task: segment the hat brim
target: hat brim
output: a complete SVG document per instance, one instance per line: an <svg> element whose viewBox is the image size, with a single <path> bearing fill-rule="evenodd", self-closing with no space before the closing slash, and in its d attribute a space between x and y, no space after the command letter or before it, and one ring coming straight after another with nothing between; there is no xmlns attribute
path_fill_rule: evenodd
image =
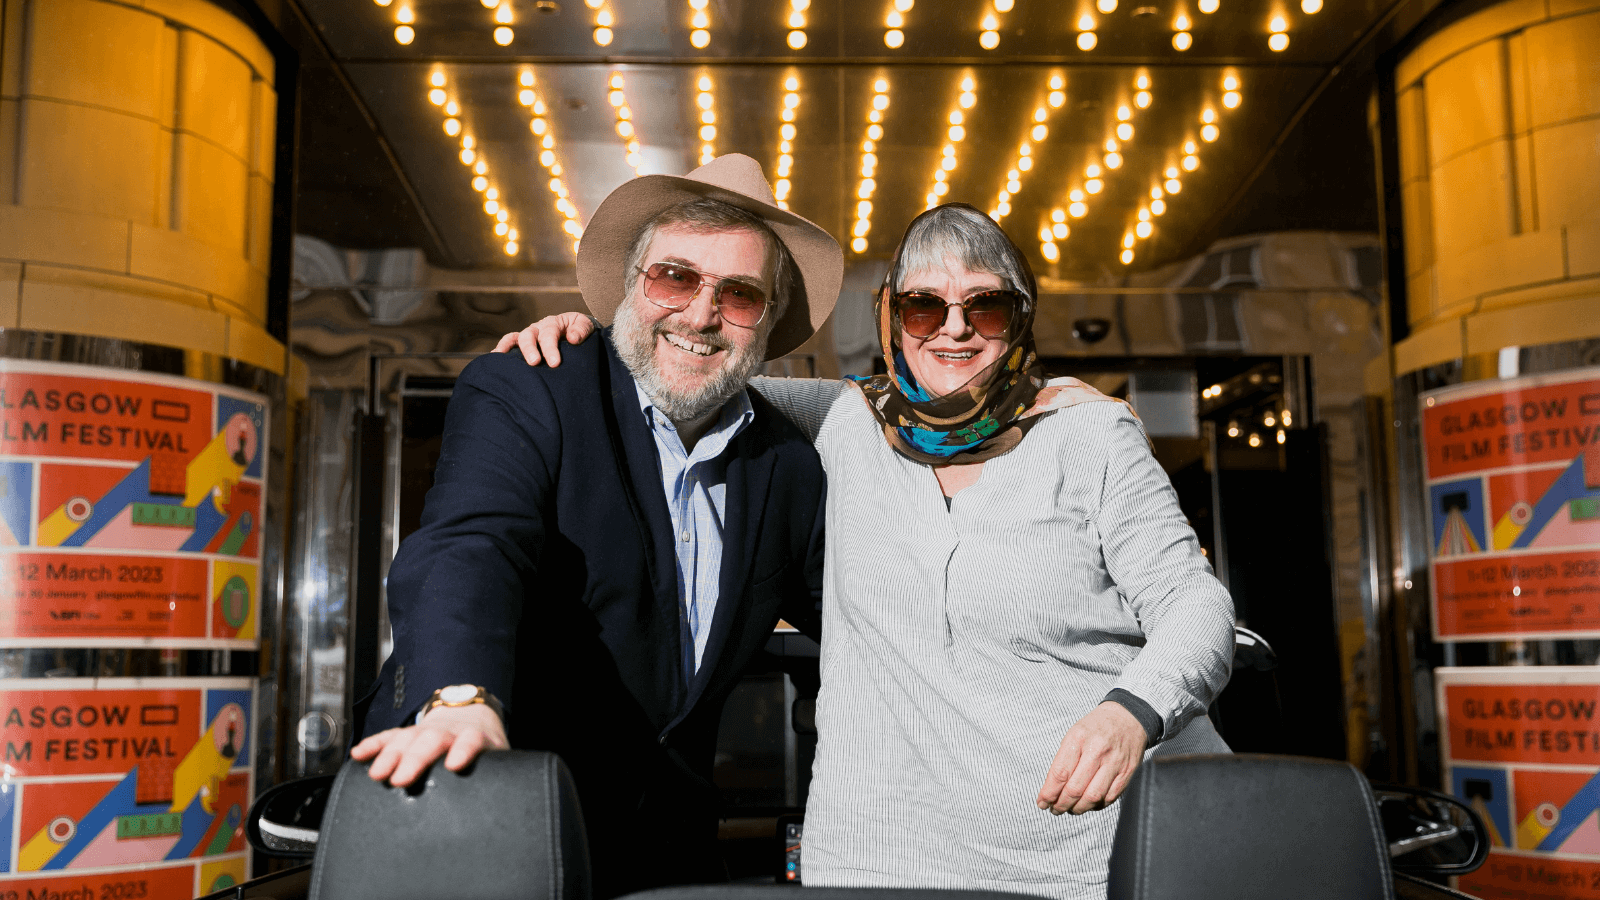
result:
<svg viewBox="0 0 1600 900"><path fill-rule="evenodd" d="M648 175L633 179L614 190L596 210L582 236L577 257L577 281L586 305L597 319L609 326L626 296L632 273L625 272L629 248L640 227L662 212L684 202L699 199L718 200L747 211L764 220L788 250L796 265L786 310L769 335L766 358L772 361L797 349L821 327L835 307L843 277L843 250L830 234L812 222L747 193L695 177ZM727 183L750 187L748 167L753 166L761 188L767 185L755 160L730 154L690 174L694 176L728 161L710 176L731 175Z"/></svg>

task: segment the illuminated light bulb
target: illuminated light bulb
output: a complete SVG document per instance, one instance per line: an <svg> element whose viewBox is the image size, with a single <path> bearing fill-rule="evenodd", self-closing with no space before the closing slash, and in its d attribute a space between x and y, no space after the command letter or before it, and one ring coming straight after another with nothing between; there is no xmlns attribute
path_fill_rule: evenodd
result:
<svg viewBox="0 0 1600 900"><path fill-rule="evenodd" d="M443 129L446 134L453 137L457 135L461 132L461 124L459 120L452 118L447 118L443 124Z"/></svg>
<svg viewBox="0 0 1600 900"><path fill-rule="evenodd" d="M1000 201L996 211L999 215L991 214L991 218L998 220L999 217L1009 215L1011 211L1011 207L1009 203L1005 201Z"/></svg>
<svg viewBox="0 0 1600 900"><path fill-rule="evenodd" d="M863 253L866 251L868 243L866 239L862 237L857 237L852 242L851 246L853 251L857 253Z"/></svg>
<svg viewBox="0 0 1600 900"><path fill-rule="evenodd" d="M914 5L914 0L895 0L894 4L894 8L902 13L910 11Z"/></svg>
<svg viewBox="0 0 1600 900"><path fill-rule="evenodd" d="M1313 15L1321 11L1323 4L1322 0L1302 0L1301 7L1303 12L1309 15Z"/></svg>
<svg viewBox="0 0 1600 900"><path fill-rule="evenodd" d="M872 105L874 110L879 111L886 109L889 104L889 97L885 94L880 93L874 96Z"/></svg>
<svg viewBox="0 0 1600 900"><path fill-rule="evenodd" d="M791 13L788 22L790 28L795 29L801 29L805 27L806 21L804 14L798 10Z"/></svg>
<svg viewBox="0 0 1600 900"><path fill-rule="evenodd" d="M899 29L904 26L904 17L900 12L891 10L886 17L886 27Z"/></svg>
<svg viewBox="0 0 1600 900"><path fill-rule="evenodd" d="M1059 108L1065 104L1066 96L1063 91L1057 90L1051 92L1048 98L1049 105L1053 108Z"/></svg>
<svg viewBox="0 0 1600 900"><path fill-rule="evenodd" d="M883 139L883 125L867 125L867 139L873 141L878 141Z"/></svg>
<svg viewBox="0 0 1600 900"><path fill-rule="evenodd" d="M874 93L882 94L887 93L889 89L889 83L886 78L880 77L874 81L873 86Z"/></svg>
<svg viewBox="0 0 1600 900"><path fill-rule="evenodd" d="M941 169L944 171L951 171L956 167L957 163L956 159L953 157L945 157L941 162Z"/></svg>
<svg viewBox="0 0 1600 900"><path fill-rule="evenodd" d="M856 237L862 237L870 232L870 221L864 218L858 220L853 227L853 235Z"/></svg>
<svg viewBox="0 0 1600 900"><path fill-rule="evenodd" d="M1086 52L1094 49L1097 44L1097 37L1094 31L1083 31L1078 35L1076 43L1079 49Z"/></svg>
<svg viewBox="0 0 1600 900"><path fill-rule="evenodd" d="M925 196L925 203L927 208L931 208L938 204L939 196L931 192Z"/></svg>
<svg viewBox="0 0 1600 900"><path fill-rule="evenodd" d="M954 142L959 142L964 139L965 133L963 126L957 125L949 127L948 135L950 140Z"/></svg>
<svg viewBox="0 0 1600 900"><path fill-rule="evenodd" d="M1148 91L1139 91L1135 97L1135 105L1141 109L1148 108L1152 101L1152 94Z"/></svg>
<svg viewBox="0 0 1600 900"><path fill-rule="evenodd" d="M555 163L555 156L552 150L543 150L539 157L541 164L548 168Z"/></svg>
<svg viewBox="0 0 1600 900"><path fill-rule="evenodd" d="M477 175L486 175L487 170L487 166L484 161L480 160L473 168L474 173Z"/></svg>
<svg viewBox="0 0 1600 900"><path fill-rule="evenodd" d="M1065 221L1066 216L1063 210L1059 208L1052 209L1051 217L1054 222L1060 223Z"/></svg>
<svg viewBox="0 0 1600 900"><path fill-rule="evenodd" d="M1125 105L1120 105L1116 111L1116 115L1119 121L1128 121L1131 117L1131 111L1129 107Z"/></svg>
<svg viewBox="0 0 1600 900"><path fill-rule="evenodd" d="M507 46L514 40L514 30L506 26L496 27L493 33L493 38L496 44L500 46Z"/></svg>
<svg viewBox="0 0 1600 900"><path fill-rule="evenodd" d="M708 92L702 91L697 95L696 102L698 107L703 110L711 109L714 104L714 96Z"/></svg>
<svg viewBox="0 0 1600 900"><path fill-rule="evenodd" d="M507 208L502 207L496 214L496 218L499 223L507 223L509 216L509 212Z"/></svg>
<svg viewBox="0 0 1600 900"><path fill-rule="evenodd" d="M1089 194L1098 194L1103 188L1103 180L1096 178L1091 178L1085 184L1085 188Z"/></svg>
<svg viewBox="0 0 1600 900"><path fill-rule="evenodd" d="M947 194L949 189L948 184L942 181L939 181L933 186L932 191L936 196L941 198Z"/></svg>
<svg viewBox="0 0 1600 900"><path fill-rule="evenodd" d="M577 222L574 220L569 219L563 226L563 230L569 234L574 236L578 235L581 229Z"/></svg>
<svg viewBox="0 0 1600 900"><path fill-rule="evenodd" d="M402 5L396 12L395 19L397 23L404 24L413 24L415 21L414 11L408 6Z"/></svg>
<svg viewBox="0 0 1600 900"><path fill-rule="evenodd" d="M1239 82L1236 76L1230 74L1224 77L1222 82L1222 86L1225 91L1233 91L1237 90L1239 86Z"/></svg>
<svg viewBox="0 0 1600 900"><path fill-rule="evenodd" d="M703 29L697 29L691 32L690 41L692 46L698 49L703 49L709 44L710 38L709 32Z"/></svg>
<svg viewBox="0 0 1600 900"><path fill-rule="evenodd" d="M997 30L999 23L997 17L991 13L985 15L981 22L980 26L981 30L990 31Z"/></svg>
<svg viewBox="0 0 1600 900"><path fill-rule="evenodd" d="M1152 188L1150 193L1153 200L1159 200L1165 195L1159 186Z"/></svg>
<svg viewBox="0 0 1600 900"><path fill-rule="evenodd" d="M1191 26L1190 19L1185 15L1181 13L1174 19L1173 28L1176 31L1188 31Z"/></svg>
<svg viewBox="0 0 1600 900"><path fill-rule="evenodd" d="M642 165L642 156L635 152L630 152L625 155L625 159L629 165L637 169Z"/></svg>
<svg viewBox="0 0 1600 900"><path fill-rule="evenodd" d="M497 189L493 188L489 188L485 193L486 200L497 200L499 195Z"/></svg>
<svg viewBox="0 0 1600 900"><path fill-rule="evenodd" d="M1168 179L1174 179L1178 177L1178 170L1176 166L1169 166L1164 171L1164 177Z"/></svg>
<svg viewBox="0 0 1600 900"><path fill-rule="evenodd" d="M1131 140L1134 134L1133 126L1127 122L1123 122L1117 126L1116 135L1120 140L1125 142Z"/></svg>
<svg viewBox="0 0 1600 900"><path fill-rule="evenodd" d="M1124 265L1131 264L1134 258L1134 252L1130 249L1124 249L1120 255L1120 260Z"/></svg>
<svg viewBox="0 0 1600 900"><path fill-rule="evenodd" d="M698 29L705 29L709 27L709 18L707 13L703 9L695 12L691 18L691 27Z"/></svg>
<svg viewBox="0 0 1600 900"><path fill-rule="evenodd" d="M1048 135L1048 127L1042 123L1034 126L1030 133L1032 140L1036 142L1042 142Z"/></svg>
<svg viewBox="0 0 1600 900"><path fill-rule="evenodd" d="M1048 242L1054 239L1051 226L1047 225L1042 225L1039 233L1041 242Z"/></svg>
<svg viewBox="0 0 1600 900"><path fill-rule="evenodd" d="M1135 240L1135 236L1133 232L1126 232L1122 242L1122 246L1127 249L1131 249L1133 247Z"/></svg>
<svg viewBox="0 0 1600 900"><path fill-rule="evenodd" d="M1077 26L1080 31L1092 31L1095 27L1095 20L1089 14L1084 13L1077 22Z"/></svg>
<svg viewBox="0 0 1600 900"><path fill-rule="evenodd" d="M1205 123L1212 123L1216 121L1217 117L1215 110L1208 107L1202 111L1201 117L1201 121Z"/></svg>
<svg viewBox="0 0 1600 900"><path fill-rule="evenodd" d="M784 97L784 107L791 109L796 108L800 103L800 98L798 94L791 92Z"/></svg>
<svg viewBox="0 0 1600 900"><path fill-rule="evenodd" d="M715 125L705 124L699 130L700 140L709 142L715 140L717 132Z"/></svg>
<svg viewBox="0 0 1600 900"><path fill-rule="evenodd" d="M964 109L970 109L976 104L976 94L969 90L962 93L959 98L959 105Z"/></svg>
<svg viewBox="0 0 1600 900"><path fill-rule="evenodd" d="M1065 239L1070 233L1070 229L1068 225L1063 222L1057 222L1050 227L1049 231L1054 239Z"/></svg>
<svg viewBox="0 0 1600 900"><path fill-rule="evenodd" d="M994 7L997 11L1002 13L1009 12L1014 8L1014 0L993 0Z"/></svg>
<svg viewBox="0 0 1600 900"><path fill-rule="evenodd" d="M808 9L810 5L810 0L791 0L790 4L792 9L797 12L802 12Z"/></svg>
<svg viewBox="0 0 1600 900"><path fill-rule="evenodd" d="M519 92L519 104L526 106L533 106L538 103L538 108L534 109L538 114L543 112L543 104L539 101L534 91L530 89L524 89Z"/></svg>
<svg viewBox="0 0 1600 900"><path fill-rule="evenodd" d="M489 200L484 203L485 212L492 215L499 209L499 205L497 201Z"/></svg>
<svg viewBox="0 0 1600 900"><path fill-rule="evenodd" d="M1143 239L1148 238L1153 231L1153 225L1148 221L1139 221L1135 227L1135 233L1137 237Z"/></svg>
<svg viewBox="0 0 1600 900"><path fill-rule="evenodd" d="M703 110L701 114L701 120L702 124L714 124L716 120L716 116L714 110Z"/></svg>
<svg viewBox="0 0 1600 900"><path fill-rule="evenodd" d="M1086 167L1085 173L1087 178L1095 178L1101 175L1101 170L1099 166L1095 164L1091 164Z"/></svg>
<svg viewBox="0 0 1600 900"><path fill-rule="evenodd" d="M875 189L875 180L871 178L864 178L861 182L858 188L858 199L870 199Z"/></svg>
<svg viewBox="0 0 1600 900"><path fill-rule="evenodd" d="M871 200L861 200L857 205L857 209L858 217L863 218L870 217L873 207Z"/></svg>
<svg viewBox="0 0 1600 900"><path fill-rule="evenodd" d="M1273 17L1269 24L1269 31L1275 33L1283 32L1287 30L1288 26L1284 17L1280 15ZM1232 89L1232 87L1228 87L1225 82L1225 89ZM1237 86L1235 81L1233 88Z"/></svg>
<svg viewBox="0 0 1600 900"><path fill-rule="evenodd" d="M1268 427L1273 427L1276 423L1276 419L1272 411L1268 411L1263 417L1263 424Z"/></svg>
<svg viewBox="0 0 1600 900"><path fill-rule="evenodd" d="M480 0L481 4L486 8L490 9L494 9L500 1L498 0Z"/></svg>
<svg viewBox="0 0 1600 900"><path fill-rule="evenodd" d="M1220 5L1219 0L1198 0L1198 7L1201 12L1208 15L1216 12Z"/></svg>
<svg viewBox="0 0 1600 900"><path fill-rule="evenodd" d="M1167 194L1176 194L1180 192L1182 187L1181 182L1175 178L1171 178L1164 182Z"/></svg>
<svg viewBox="0 0 1600 900"><path fill-rule="evenodd" d="M1152 201L1150 206L1151 212L1155 215L1162 215L1166 209L1166 205L1164 200L1157 199Z"/></svg>
<svg viewBox="0 0 1600 900"><path fill-rule="evenodd" d="M785 90L792 93L797 91L800 86L800 81L795 76L790 76L784 83ZM798 97L796 102L798 103Z"/></svg>
<svg viewBox="0 0 1600 900"><path fill-rule="evenodd" d="M1105 155L1104 160L1106 167L1113 170L1120 168L1123 160L1120 154L1116 152L1110 152Z"/></svg>
<svg viewBox="0 0 1600 900"><path fill-rule="evenodd" d="M1041 123L1046 121L1049 115L1048 110L1043 107L1038 107L1034 113L1034 121L1037 123Z"/></svg>
<svg viewBox="0 0 1600 900"><path fill-rule="evenodd" d="M593 34L593 39L596 45L603 47L611 45L614 35L611 28L602 26L594 29Z"/></svg>
<svg viewBox="0 0 1600 900"><path fill-rule="evenodd" d="M1097 5L1097 9L1103 14L1109 15L1117 10L1117 0L1098 0Z"/></svg>
<svg viewBox="0 0 1600 900"><path fill-rule="evenodd" d="M1183 153L1191 155L1196 154L1198 149L1196 143L1192 140L1186 140L1183 146Z"/></svg>
<svg viewBox="0 0 1600 900"><path fill-rule="evenodd" d="M415 31L410 25L400 25L395 28L394 34L394 38L399 45L410 45L413 41L415 37Z"/></svg>
<svg viewBox="0 0 1600 900"><path fill-rule="evenodd" d="M707 165L715 159L714 153L706 152L704 150L699 158L700 165ZM787 206L783 205L783 201L779 201L781 207L787 209Z"/></svg>
<svg viewBox="0 0 1600 900"><path fill-rule="evenodd" d="M494 229L496 234L503 237L507 235L509 231L509 226L503 222L498 222Z"/></svg>
<svg viewBox="0 0 1600 900"><path fill-rule="evenodd" d="M616 128L617 133L624 138L631 137L634 133L635 129L631 122L626 120L622 120L617 123Z"/></svg>
<svg viewBox="0 0 1600 900"><path fill-rule="evenodd" d="M1150 212L1148 208L1141 208L1138 212L1138 219L1142 222L1147 222L1150 220L1151 216Z"/></svg>
<svg viewBox="0 0 1600 900"><path fill-rule="evenodd" d="M783 139L790 141L794 140L796 133L796 127L791 123L786 123L780 127L780 134Z"/></svg>
<svg viewBox="0 0 1600 900"><path fill-rule="evenodd" d="M1073 202L1081 202L1085 200L1085 195L1083 191L1078 189L1074 189L1069 192L1069 199Z"/></svg>
<svg viewBox="0 0 1600 900"><path fill-rule="evenodd" d="M1059 250L1056 244L1052 242L1045 242L1041 244L1041 254L1047 261L1054 262L1059 259Z"/></svg>
<svg viewBox="0 0 1600 900"><path fill-rule="evenodd" d="M1217 126L1213 124L1205 124L1201 130L1201 138L1208 143L1216 141L1219 135L1219 130Z"/></svg>
<svg viewBox="0 0 1600 900"><path fill-rule="evenodd" d="M947 172L942 168L935 171L934 175L935 181L943 182L947 177Z"/></svg>
<svg viewBox="0 0 1600 900"><path fill-rule="evenodd" d="M1252 432L1248 438L1248 443L1252 448L1259 447L1261 443L1261 437L1256 433Z"/></svg>
<svg viewBox="0 0 1600 900"><path fill-rule="evenodd" d="M513 24L513 13L511 5L508 1L506 2L501 2L496 10L494 21L501 24Z"/></svg>
<svg viewBox="0 0 1600 900"><path fill-rule="evenodd" d="M868 118L870 122L877 123L882 121L883 116L882 111L875 109L869 111Z"/></svg>
<svg viewBox="0 0 1600 900"><path fill-rule="evenodd" d="M1020 192L1020 181L1014 178L1007 182L1007 198Z"/></svg>
<svg viewBox="0 0 1600 900"><path fill-rule="evenodd" d="M904 45L904 35L901 30L892 28L886 31L884 37L884 42L887 47L891 49L897 49Z"/></svg>
<svg viewBox="0 0 1600 900"><path fill-rule="evenodd" d="M548 127L546 120L535 117L530 122L530 130L533 134L542 135L547 131Z"/></svg>
<svg viewBox="0 0 1600 900"><path fill-rule="evenodd" d="M1120 149L1120 146L1118 142L1115 138L1108 138L1104 145L1106 151L1114 153Z"/></svg>
<svg viewBox="0 0 1600 900"><path fill-rule="evenodd" d="M1242 98L1239 92L1235 91L1229 91L1223 95L1223 104L1226 108L1231 109L1237 108L1240 104Z"/></svg>
<svg viewBox="0 0 1600 900"><path fill-rule="evenodd" d="M791 142L787 140L781 140L779 146L780 152L785 153L791 152L792 148Z"/></svg>
<svg viewBox="0 0 1600 900"><path fill-rule="evenodd" d="M1030 171L1033 166L1033 160L1029 157L1019 159L1018 166L1023 172Z"/></svg>
<svg viewBox="0 0 1600 900"><path fill-rule="evenodd" d="M481 192L485 191L488 183L486 177L479 175L473 179L472 184L474 190Z"/></svg>
<svg viewBox="0 0 1600 900"><path fill-rule="evenodd" d="M549 189L558 196L563 198L567 196L567 190L560 177L553 177L548 183Z"/></svg>
<svg viewBox="0 0 1600 900"><path fill-rule="evenodd" d="M1270 35L1268 42L1269 48L1275 52L1280 52L1287 48L1289 44L1289 36L1285 33L1280 32Z"/></svg>
<svg viewBox="0 0 1600 900"><path fill-rule="evenodd" d="M952 111L949 115L948 120L951 125L961 125L964 121L964 115L959 111Z"/></svg>
<svg viewBox="0 0 1600 900"><path fill-rule="evenodd" d="M1173 48L1179 51L1185 51L1192 46L1192 35L1186 31L1181 31L1174 34L1172 41Z"/></svg>
<svg viewBox="0 0 1600 900"><path fill-rule="evenodd" d="M430 102L437 106L442 106L446 100L446 91L436 88L429 92L429 98Z"/></svg>
<svg viewBox="0 0 1600 900"><path fill-rule="evenodd" d="M1198 157L1194 155L1188 155L1183 158L1182 162L1182 166L1185 171L1194 172L1198 167L1200 162Z"/></svg>
<svg viewBox="0 0 1600 900"><path fill-rule="evenodd" d="M443 71L435 71L430 78L430 83L435 87L443 87L446 82L446 77Z"/></svg>
<svg viewBox="0 0 1600 900"><path fill-rule="evenodd" d="M1070 204L1069 209L1070 215L1075 218L1083 218L1087 213L1087 207L1086 203L1081 201Z"/></svg>
<svg viewBox="0 0 1600 900"><path fill-rule="evenodd" d="M787 42L788 46L792 49L797 50L804 48L807 42L807 37L806 32L798 30L793 30L788 33Z"/></svg>
<svg viewBox="0 0 1600 900"><path fill-rule="evenodd" d="M1229 437L1238 437L1240 433L1240 429L1236 421L1229 421L1228 426L1227 433Z"/></svg>
<svg viewBox="0 0 1600 900"><path fill-rule="evenodd" d="M461 143L464 148L471 149L475 147L475 140L470 134L462 137Z"/></svg>

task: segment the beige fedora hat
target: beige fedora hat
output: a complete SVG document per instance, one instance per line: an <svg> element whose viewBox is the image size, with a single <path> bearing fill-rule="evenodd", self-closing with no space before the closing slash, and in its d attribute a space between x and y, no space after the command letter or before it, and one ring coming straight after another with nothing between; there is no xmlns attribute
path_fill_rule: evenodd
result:
<svg viewBox="0 0 1600 900"><path fill-rule="evenodd" d="M814 334L831 313L837 301L843 274L842 248L824 229L801 217L779 208L757 160L738 154L726 154L684 176L646 175L630 180L610 193L593 215L582 236L576 263L579 288L592 315L609 326L632 281L625 269L630 245L640 228L660 213L685 201L707 198L722 201L759 216L774 232L793 257L798 271L784 316L776 323L769 338L766 359L776 359L793 351Z"/></svg>

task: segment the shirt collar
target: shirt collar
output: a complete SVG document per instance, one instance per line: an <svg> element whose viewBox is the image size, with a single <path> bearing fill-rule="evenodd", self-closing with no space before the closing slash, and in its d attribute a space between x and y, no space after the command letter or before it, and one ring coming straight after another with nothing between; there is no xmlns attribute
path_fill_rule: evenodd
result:
<svg viewBox="0 0 1600 900"><path fill-rule="evenodd" d="M754 410L745 387L723 404L715 424L700 438L692 454L685 454L697 459L709 459L720 455L732 440L754 420ZM677 439L677 429L668 417L656 408L653 401L636 380L636 391L641 410L654 431L667 430Z"/></svg>

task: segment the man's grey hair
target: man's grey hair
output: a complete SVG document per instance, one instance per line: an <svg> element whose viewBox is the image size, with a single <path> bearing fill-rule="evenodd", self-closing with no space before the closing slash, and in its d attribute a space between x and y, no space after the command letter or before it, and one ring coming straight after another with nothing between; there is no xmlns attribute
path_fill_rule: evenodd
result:
<svg viewBox="0 0 1600 900"><path fill-rule="evenodd" d="M624 294L631 303L638 284L638 270L645 265L644 255L648 250L657 231L666 227L679 227L695 232L716 232L734 230L747 230L761 234L775 253L770 299L771 307L761 325L769 332L786 311L792 287L791 280L796 269L794 262L786 247L769 225L756 214L720 200L701 198L683 202L664 210L642 226L635 235L626 258Z"/></svg>
<svg viewBox="0 0 1600 900"><path fill-rule="evenodd" d="M959 261L968 271L989 273L1002 279L1006 287L1028 295L1028 281L1014 245L991 218L973 208L952 205L935 208L915 221L903 239L898 268L892 290L896 292L903 290L908 277L924 272L945 270L949 260Z"/></svg>

